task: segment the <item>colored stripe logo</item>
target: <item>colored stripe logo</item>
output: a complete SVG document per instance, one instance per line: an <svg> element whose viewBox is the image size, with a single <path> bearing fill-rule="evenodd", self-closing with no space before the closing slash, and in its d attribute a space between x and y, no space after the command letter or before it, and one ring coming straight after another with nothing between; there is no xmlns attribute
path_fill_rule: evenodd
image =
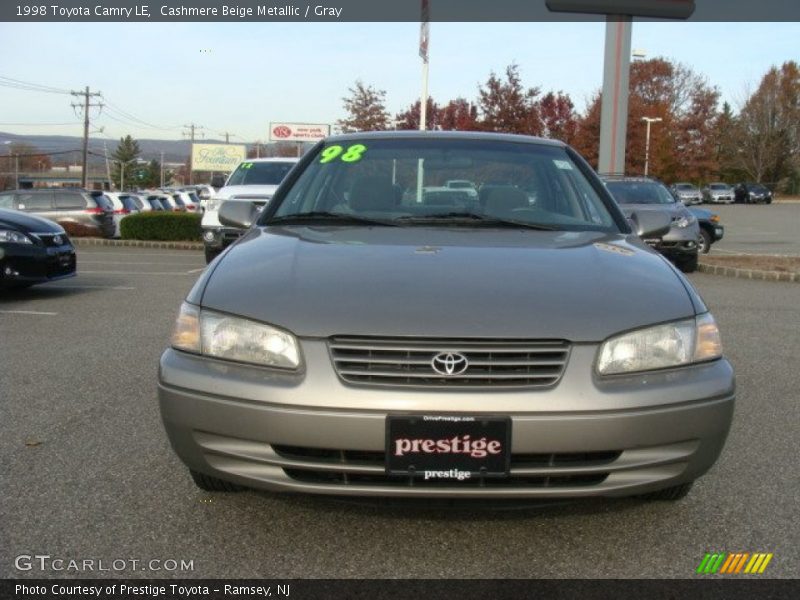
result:
<svg viewBox="0 0 800 600"><path fill-rule="evenodd" d="M706 553L696 571L699 574L762 574L773 557L773 553L733 553L718 552L714 553Z"/></svg>

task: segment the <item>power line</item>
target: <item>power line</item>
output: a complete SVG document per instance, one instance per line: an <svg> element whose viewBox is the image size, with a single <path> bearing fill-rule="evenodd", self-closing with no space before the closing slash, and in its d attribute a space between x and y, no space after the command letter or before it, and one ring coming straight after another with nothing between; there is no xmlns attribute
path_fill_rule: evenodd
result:
<svg viewBox="0 0 800 600"><path fill-rule="evenodd" d="M27 82L0 75L0 86L5 87L19 89L29 91L34 91L46 93L52 93L69 95L71 91L67 89L53 87L35 83Z"/></svg>

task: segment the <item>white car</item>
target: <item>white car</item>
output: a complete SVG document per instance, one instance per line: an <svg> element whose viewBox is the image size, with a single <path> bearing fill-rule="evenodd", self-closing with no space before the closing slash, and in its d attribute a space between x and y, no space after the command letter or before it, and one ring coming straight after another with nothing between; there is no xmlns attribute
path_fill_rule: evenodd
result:
<svg viewBox="0 0 800 600"><path fill-rule="evenodd" d="M189 212L201 214L202 210L199 199L194 191L177 190L170 193L177 204L184 206L183 207Z"/></svg>
<svg viewBox="0 0 800 600"><path fill-rule="evenodd" d="M117 238L121 237L120 223L124 217L130 214L139 212L139 208L136 204L129 200L130 195L116 192L111 192L107 191L102 194L108 198L114 208L113 220L115 229L113 237Z"/></svg>
<svg viewBox="0 0 800 600"><path fill-rule="evenodd" d="M259 159L248 159L240 163L228 178L225 184L207 203L201 224L202 225L206 259L208 263L242 234L242 230L224 226L219 222L218 213L220 205L227 201L237 201L250 202L262 208L271 199L279 185L299 160L298 158L261 158Z"/></svg>

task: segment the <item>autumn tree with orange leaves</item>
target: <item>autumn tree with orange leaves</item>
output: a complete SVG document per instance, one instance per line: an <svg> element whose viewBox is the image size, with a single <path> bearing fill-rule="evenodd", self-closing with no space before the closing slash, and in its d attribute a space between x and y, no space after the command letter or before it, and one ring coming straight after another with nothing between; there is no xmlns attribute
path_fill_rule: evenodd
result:
<svg viewBox="0 0 800 600"><path fill-rule="evenodd" d="M631 67L629 109L627 128L626 174L642 174L644 170L646 137L646 124L642 117L661 118L662 122L651 125L650 156L650 173L667 181L686 180L697 182L706 182L715 177L718 171L716 141L717 106L720 92L689 67L660 58L632 63ZM597 165L600 134L600 118L601 94L597 93L580 123L575 145L593 164Z"/></svg>

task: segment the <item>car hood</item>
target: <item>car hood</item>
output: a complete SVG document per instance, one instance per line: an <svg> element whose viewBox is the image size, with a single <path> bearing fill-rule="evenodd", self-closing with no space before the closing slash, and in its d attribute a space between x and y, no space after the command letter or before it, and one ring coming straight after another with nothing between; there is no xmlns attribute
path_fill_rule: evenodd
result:
<svg viewBox="0 0 800 600"><path fill-rule="evenodd" d="M10 227L23 232L48 233L64 233L64 229L58 224L50 220L37 216L19 211L6 209L0 209L0 227Z"/></svg>
<svg viewBox="0 0 800 600"><path fill-rule="evenodd" d="M619 206L627 218L630 217L633 212L648 211L659 211L668 213L674 220L675 218L688 215L688 210L686 206L681 203L675 202L677 203L665 204L623 204Z"/></svg>
<svg viewBox="0 0 800 600"><path fill-rule="evenodd" d="M525 338L567 339L577 342L599 341L614 333L650 324L694 316L694 306L681 279L668 263L633 236L599 234L595 232L535 232L528 230L446 229L424 228L294 227L254 228L232 247L197 285L188 299L205 307L270 323L304 337L326 337L334 335Z"/></svg>
<svg viewBox="0 0 800 600"><path fill-rule="evenodd" d="M223 199L228 199L237 196L251 196L255 198L261 197L268 198L272 198L279 185L235 185L221 188L213 197Z"/></svg>

